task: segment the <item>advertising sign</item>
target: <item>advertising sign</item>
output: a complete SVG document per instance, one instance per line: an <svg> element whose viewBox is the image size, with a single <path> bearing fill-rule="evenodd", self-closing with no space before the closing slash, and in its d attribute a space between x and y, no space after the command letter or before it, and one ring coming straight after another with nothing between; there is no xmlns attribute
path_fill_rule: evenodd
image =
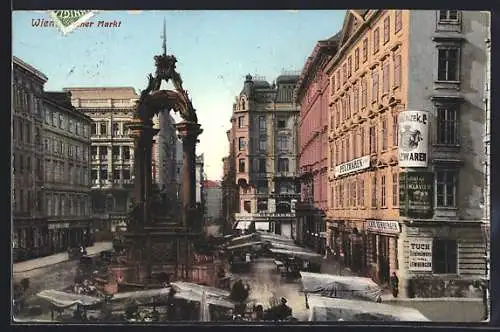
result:
<svg viewBox="0 0 500 332"><path fill-rule="evenodd" d="M269 199L268 200L268 212L271 213L275 213L276 211L276 200L271 198Z"/></svg>
<svg viewBox="0 0 500 332"><path fill-rule="evenodd" d="M398 122L399 124L399 166L403 168L410 168L427 167L428 165L429 128L429 113L426 111L404 111L399 114Z"/></svg>
<svg viewBox="0 0 500 332"><path fill-rule="evenodd" d="M425 219L432 218L433 214L434 198L434 194L433 190L434 184L434 173L428 172L405 172L400 174L399 188L400 190L400 216L403 216L412 218Z"/></svg>
<svg viewBox="0 0 500 332"><path fill-rule="evenodd" d="M334 172L335 177L341 176L361 170L365 169L370 167L370 156L364 156L359 158L358 158L346 163L336 166Z"/></svg>
<svg viewBox="0 0 500 332"><path fill-rule="evenodd" d="M410 238L409 245L409 265L408 269L411 271L432 272L432 239L416 239Z"/></svg>
<svg viewBox="0 0 500 332"><path fill-rule="evenodd" d="M400 229L399 224L397 221L393 221L373 220L368 220L367 225L367 231L374 233L387 233L396 234L400 233Z"/></svg>

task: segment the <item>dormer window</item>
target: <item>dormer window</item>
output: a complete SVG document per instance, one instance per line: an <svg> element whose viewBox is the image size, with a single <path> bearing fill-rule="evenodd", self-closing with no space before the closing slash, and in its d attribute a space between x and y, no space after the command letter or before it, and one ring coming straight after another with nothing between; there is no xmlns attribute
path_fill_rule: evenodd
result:
<svg viewBox="0 0 500 332"><path fill-rule="evenodd" d="M245 101L243 98L240 103L240 108L241 110L245 110Z"/></svg>

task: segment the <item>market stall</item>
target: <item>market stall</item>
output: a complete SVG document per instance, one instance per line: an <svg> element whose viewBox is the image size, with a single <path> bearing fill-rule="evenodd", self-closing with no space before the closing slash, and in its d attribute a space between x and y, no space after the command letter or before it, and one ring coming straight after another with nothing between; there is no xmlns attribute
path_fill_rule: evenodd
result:
<svg viewBox="0 0 500 332"><path fill-rule="evenodd" d="M340 299L324 297L310 293L308 296L309 309L307 321L318 321L322 322L329 321L354 321L358 322L363 321L429 321L429 319L416 309L399 306L375 303L366 301Z"/></svg>
<svg viewBox="0 0 500 332"><path fill-rule="evenodd" d="M324 297L350 299L362 300L376 302L381 302L382 289L371 279L367 278L352 276L344 276L305 272L300 272L301 278L302 288L305 293L313 293Z"/></svg>

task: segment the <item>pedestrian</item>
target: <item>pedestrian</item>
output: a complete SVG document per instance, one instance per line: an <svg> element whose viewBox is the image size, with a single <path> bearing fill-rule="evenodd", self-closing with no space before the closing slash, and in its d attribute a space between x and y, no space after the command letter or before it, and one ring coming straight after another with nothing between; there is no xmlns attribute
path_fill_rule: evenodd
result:
<svg viewBox="0 0 500 332"><path fill-rule="evenodd" d="M399 280L396 274L396 272L393 272L392 276L391 276L390 280L392 291L393 297L396 298L398 297L399 289Z"/></svg>

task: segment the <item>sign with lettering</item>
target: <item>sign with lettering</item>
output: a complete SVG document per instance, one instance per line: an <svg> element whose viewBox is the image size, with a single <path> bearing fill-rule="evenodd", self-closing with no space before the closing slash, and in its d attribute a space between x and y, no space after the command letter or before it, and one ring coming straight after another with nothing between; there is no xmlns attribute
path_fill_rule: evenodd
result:
<svg viewBox="0 0 500 332"><path fill-rule="evenodd" d="M276 212L276 201L277 200L269 198L271 199L268 199L268 213L272 213L271 214Z"/></svg>
<svg viewBox="0 0 500 332"><path fill-rule="evenodd" d="M434 186L434 173L428 172L404 172L400 174L399 188L400 190L400 215L406 217L424 219L432 218L433 214L434 196L433 190Z"/></svg>
<svg viewBox="0 0 500 332"><path fill-rule="evenodd" d="M405 168L428 167L429 126L429 113L426 111L404 111L399 114L398 122L399 132L399 167Z"/></svg>
<svg viewBox="0 0 500 332"><path fill-rule="evenodd" d="M409 244L409 265L408 269L411 271L432 272L432 247L433 239L410 239Z"/></svg>
<svg viewBox="0 0 500 332"><path fill-rule="evenodd" d="M400 233L400 227L398 222L396 221L392 221L372 220L368 220L367 223L367 231L375 233L387 233L396 234Z"/></svg>
<svg viewBox="0 0 500 332"><path fill-rule="evenodd" d="M370 167L370 156L364 156L359 158L358 158L346 163L336 166L334 172L335 177L341 176L344 175L365 169Z"/></svg>
<svg viewBox="0 0 500 332"><path fill-rule="evenodd" d="M48 228L49 230L60 229L66 229L70 228L70 227L69 223L55 223L53 224L48 224Z"/></svg>

